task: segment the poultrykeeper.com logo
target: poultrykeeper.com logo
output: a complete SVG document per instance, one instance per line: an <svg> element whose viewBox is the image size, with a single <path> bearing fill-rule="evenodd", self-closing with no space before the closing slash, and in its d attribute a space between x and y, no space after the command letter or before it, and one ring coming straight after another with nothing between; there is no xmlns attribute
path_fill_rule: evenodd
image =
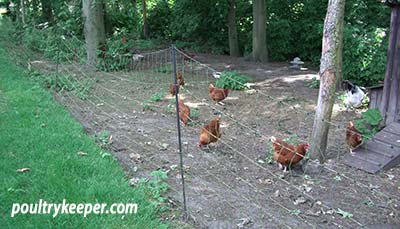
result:
<svg viewBox="0 0 400 229"><path fill-rule="evenodd" d="M80 204L72 203L68 203L64 198L62 203L49 203L41 199L40 199L38 203L13 203L11 214L11 218L19 214L51 214L54 218L61 214L80 214L84 217L90 214L137 214L138 205L134 203L114 203L110 205L103 203L78 203Z"/></svg>

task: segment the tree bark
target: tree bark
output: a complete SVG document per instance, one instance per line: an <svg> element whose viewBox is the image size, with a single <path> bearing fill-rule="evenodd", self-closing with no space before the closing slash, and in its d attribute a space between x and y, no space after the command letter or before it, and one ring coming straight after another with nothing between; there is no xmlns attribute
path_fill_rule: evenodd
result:
<svg viewBox="0 0 400 229"><path fill-rule="evenodd" d="M21 15L22 25L25 26L26 24L26 11L25 0L21 0L21 5L20 3L21 9Z"/></svg>
<svg viewBox="0 0 400 229"><path fill-rule="evenodd" d="M266 62L268 61L268 57L266 39L266 9L265 0L253 0L253 27L252 32L253 42L252 59L255 61Z"/></svg>
<svg viewBox="0 0 400 229"><path fill-rule="evenodd" d="M332 111L335 98L335 91L337 84L342 77L342 61L343 39L343 28L344 14L345 0L329 0L327 12L324 24L324 29L322 45L322 53L319 73L321 80L317 107L314 122L312 134L310 142L311 144L310 150L312 159L318 159L322 164L325 159L325 155Z"/></svg>
<svg viewBox="0 0 400 229"><path fill-rule="evenodd" d="M107 10L106 2L103 2L102 6L103 12L103 17L105 30L105 34L110 35L112 35L113 31L113 24L112 26L111 21L108 15Z"/></svg>
<svg viewBox="0 0 400 229"><path fill-rule="evenodd" d="M53 23L54 18L53 14L51 1L47 0L41 0L42 10L42 16L45 20L51 24Z"/></svg>
<svg viewBox="0 0 400 229"><path fill-rule="evenodd" d="M142 0L143 14L143 35L146 40L149 36L148 26L147 21L147 11L146 0Z"/></svg>
<svg viewBox="0 0 400 229"><path fill-rule="evenodd" d="M235 0L228 0L229 7L228 20L228 30L229 42L230 56L240 56L240 53L238 39L236 23L236 9Z"/></svg>
<svg viewBox="0 0 400 229"><path fill-rule="evenodd" d="M86 46L87 58L87 65L92 68L97 65L97 51L100 47L105 52L105 40L106 38L105 33L103 12L102 5L102 1L98 0L82 0L82 9L84 25L84 30Z"/></svg>

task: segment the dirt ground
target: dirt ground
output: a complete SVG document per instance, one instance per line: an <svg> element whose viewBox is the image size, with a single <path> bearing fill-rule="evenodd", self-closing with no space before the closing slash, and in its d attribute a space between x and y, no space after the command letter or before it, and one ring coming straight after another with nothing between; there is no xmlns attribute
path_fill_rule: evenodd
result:
<svg viewBox="0 0 400 229"><path fill-rule="evenodd" d="M341 156L349 152L344 142L346 122L359 116L359 111L346 111L339 106L335 105L331 130L329 136L328 161L320 170L306 172L300 166L286 173L278 169L276 163L268 163L269 136L284 138L296 135L300 141L308 141L311 131L318 92L305 84L318 75L313 71L298 71L289 69L287 63L272 63L264 64L248 62L241 58L201 54L197 54L194 58L201 63L179 59L178 70L183 71L186 84L179 95L197 114L188 126L182 126L183 154L187 204L191 222L195 228L347 228L399 228L400 193L400 167L374 175L341 164ZM60 71L73 77L81 82L92 81L90 90L80 98L70 91L56 94L57 100L64 104L91 135L107 130L113 137L112 151L126 171L128 179L147 177L152 170L161 169L168 172L169 198L177 210L182 210L182 189L179 171L179 159L177 139L176 120L172 98L167 92L172 79L170 64L167 54L158 54L134 66L132 72L92 72L78 65L66 64L60 66ZM235 70L253 77L252 91L233 91L222 105L213 103L208 96L208 84L216 82L208 66L219 71ZM216 116L221 116L223 134L219 142L204 149L197 148L200 127ZM45 72L54 71L54 65L38 61L34 67ZM150 98L157 92L163 93L162 101L154 101ZM313 167L316 162L308 161L302 165Z"/></svg>

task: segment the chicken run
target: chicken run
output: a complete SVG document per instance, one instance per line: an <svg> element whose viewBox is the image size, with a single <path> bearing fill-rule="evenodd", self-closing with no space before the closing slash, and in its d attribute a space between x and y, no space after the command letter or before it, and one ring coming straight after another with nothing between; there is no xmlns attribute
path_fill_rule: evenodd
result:
<svg viewBox="0 0 400 229"><path fill-rule="evenodd" d="M56 98L69 109L73 116L82 123L89 134L94 135L106 130L113 137L109 148L124 168L133 186L139 178L147 178L152 170L164 170L168 175L168 204L177 212L164 217L179 217L182 212L181 178L178 167L179 163L174 96L178 91L180 115L183 124L182 135L187 204L191 222L198 228L282 228L286 227L313 228L348 228L371 227L379 228L383 225L395 225L400 223L399 214L400 168L395 168L377 175L371 175L342 164L340 160L343 155L349 153L349 145L359 140L359 134L349 128L349 122L360 116L360 110L345 108L339 100L335 105L329 137L327 161L322 169L308 172L304 169L313 165L312 160L301 160L308 149L307 141L311 133L318 91L306 86L317 75L315 71L299 71L290 69L286 63L271 63L265 64L248 62L241 58L203 54L193 54L177 53L178 85L173 84L170 49L153 52L137 61L130 72L93 72L73 61L57 66L60 73L70 76L77 82L90 82L90 87L84 96L77 96L77 93L65 91L55 94ZM214 88L216 79L214 69L218 71L238 71L251 77L250 89L238 91ZM45 61L35 61L34 68L46 73L53 72L56 68L55 64ZM357 136L352 141L349 136ZM162 98L151 97L156 94Z"/></svg>

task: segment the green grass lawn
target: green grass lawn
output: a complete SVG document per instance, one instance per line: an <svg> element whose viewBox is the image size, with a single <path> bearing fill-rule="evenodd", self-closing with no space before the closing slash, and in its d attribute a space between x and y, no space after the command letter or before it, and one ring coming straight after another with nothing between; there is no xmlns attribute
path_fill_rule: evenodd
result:
<svg viewBox="0 0 400 229"><path fill-rule="evenodd" d="M56 103L50 93L44 89L36 82L28 78L26 73L20 68L13 65L4 49L0 48L0 180L0 228L117 228L168 228L168 223L160 221L158 217L166 209L157 201L157 186L150 182L141 185L135 188L130 187L121 168L112 156L103 157L105 152L95 144L94 140L86 135L81 125L74 120L64 107ZM10 217L13 203L37 203L40 198L48 202L61 203L64 198L70 203L138 203L138 214L116 215L89 215L85 218L81 215L60 215L54 218L50 215L17 215L13 218ZM15 170L27 167L30 171L19 173ZM86 152L87 156L77 155L79 151Z"/></svg>

